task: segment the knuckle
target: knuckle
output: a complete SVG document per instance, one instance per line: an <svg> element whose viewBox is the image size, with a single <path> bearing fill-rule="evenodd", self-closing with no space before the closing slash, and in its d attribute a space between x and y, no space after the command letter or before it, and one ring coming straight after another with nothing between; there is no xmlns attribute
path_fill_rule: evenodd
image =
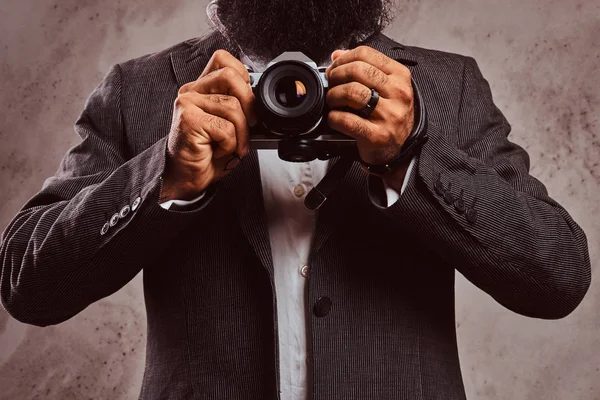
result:
<svg viewBox="0 0 600 400"><path fill-rule="evenodd" d="M186 83L179 88L178 93L180 95L189 91L191 86L191 84L190 83Z"/></svg>
<svg viewBox="0 0 600 400"><path fill-rule="evenodd" d="M237 72L231 67L226 66L228 67L222 67L220 74L222 78L226 80L230 80L236 77L237 76Z"/></svg>
<svg viewBox="0 0 600 400"><path fill-rule="evenodd" d="M180 109L185 108L187 102L186 98L184 94L181 94L175 99L174 104L175 108Z"/></svg>
<svg viewBox="0 0 600 400"><path fill-rule="evenodd" d="M362 104L367 102L369 97L370 97L370 92L368 93L362 85L356 83L348 86L347 93L348 97L358 103Z"/></svg>
<svg viewBox="0 0 600 400"><path fill-rule="evenodd" d="M377 60L377 62L384 66L388 65L388 63L392 60L384 54L380 53L378 53L374 56Z"/></svg>
<svg viewBox="0 0 600 400"><path fill-rule="evenodd" d="M357 92L356 85L352 84L350 84L345 87L344 93L347 98L352 100L356 100L357 98Z"/></svg>
<svg viewBox="0 0 600 400"><path fill-rule="evenodd" d="M358 58L363 58L367 56L369 52L369 48L368 46L360 45L362 46L358 46L355 50L355 56Z"/></svg>
<svg viewBox="0 0 600 400"><path fill-rule="evenodd" d="M179 130L183 132L187 132L191 130L192 126L191 127L191 122L192 122L189 115L189 112L185 112L185 110L181 110L178 114L177 122L176 124Z"/></svg>
<svg viewBox="0 0 600 400"><path fill-rule="evenodd" d="M407 103L408 103L412 102L413 98L413 93L412 86L407 86L398 84L395 89L395 92L398 97L398 98Z"/></svg>
<svg viewBox="0 0 600 400"><path fill-rule="evenodd" d="M360 93L360 103L366 105L369 101L371 97L371 90L370 90L367 88L361 88Z"/></svg>
<svg viewBox="0 0 600 400"><path fill-rule="evenodd" d="M364 71L367 77L371 79L374 79L379 77L379 71L374 67L368 64L367 63L364 67Z"/></svg>
<svg viewBox="0 0 600 400"><path fill-rule="evenodd" d="M213 59L218 62L220 62L224 61L229 53L226 50L222 49L217 49L213 54Z"/></svg>
<svg viewBox="0 0 600 400"><path fill-rule="evenodd" d="M359 75L361 71L360 65L359 65L355 63L353 64L351 64L348 69L348 74L352 77L354 77L359 76Z"/></svg>
<svg viewBox="0 0 600 400"><path fill-rule="evenodd" d="M209 101L215 103L220 104L226 102L228 96L216 93L212 93L214 94L209 94L208 97Z"/></svg>
<svg viewBox="0 0 600 400"><path fill-rule="evenodd" d="M222 146L225 151L229 153L233 152L236 149L237 145L235 138L236 137L229 136L228 138L223 141Z"/></svg>
<svg viewBox="0 0 600 400"><path fill-rule="evenodd" d="M360 121L355 119L353 123L352 121L352 129L357 135L362 137L369 138L370 136L369 132L365 125Z"/></svg>

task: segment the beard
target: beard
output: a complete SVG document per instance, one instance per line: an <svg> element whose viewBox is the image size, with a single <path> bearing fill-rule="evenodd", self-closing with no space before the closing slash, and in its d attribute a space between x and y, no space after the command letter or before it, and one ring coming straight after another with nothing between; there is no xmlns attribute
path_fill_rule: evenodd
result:
<svg viewBox="0 0 600 400"><path fill-rule="evenodd" d="M238 45L247 56L262 63L266 63L286 51L300 51L320 65L326 63L333 51L341 46L352 48L369 36L381 32L393 19L393 0L217 0L217 15L229 40Z"/></svg>

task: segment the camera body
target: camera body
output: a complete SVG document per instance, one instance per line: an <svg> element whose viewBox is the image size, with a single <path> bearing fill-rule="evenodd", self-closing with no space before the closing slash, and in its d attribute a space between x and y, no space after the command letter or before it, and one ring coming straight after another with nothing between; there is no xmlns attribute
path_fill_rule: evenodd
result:
<svg viewBox="0 0 600 400"><path fill-rule="evenodd" d="M356 150L356 142L353 138L331 129L327 123L328 108L325 99L329 88L324 68L318 68L317 64L300 52L285 52L268 64L264 72L254 72L249 66L250 83L256 99L255 108L259 123L250 130L250 146L256 149L277 149L280 159L292 162L303 162L318 159L325 160L338 155L348 154Z"/></svg>

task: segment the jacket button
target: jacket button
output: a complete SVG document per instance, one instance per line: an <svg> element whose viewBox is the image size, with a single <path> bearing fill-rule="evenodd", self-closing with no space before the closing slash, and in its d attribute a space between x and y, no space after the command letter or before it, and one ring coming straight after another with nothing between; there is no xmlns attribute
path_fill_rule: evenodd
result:
<svg viewBox="0 0 600 400"><path fill-rule="evenodd" d="M456 200L454 204L455 208L459 214L463 214L465 211L466 210L464 200L461 198L460 198Z"/></svg>
<svg viewBox="0 0 600 400"><path fill-rule="evenodd" d="M434 187L435 191L438 195L443 196L445 192L445 189L443 183L439 180L435 183Z"/></svg>
<svg viewBox="0 0 600 400"><path fill-rule="evenodd" d="M331 299L328 297L320 297L315 304L313 308L313 311L316 317L323 317L327 315L329 312L331 308L332 304Z"/></svg>
<svg viewBox="0 0 600 400"><path fill-rule="evenodd" d="M119 214L119 217L122 219L126 217L129 213L130 211L130 207L129 205L125 205L121 210Z"/></svg>
<svg viewBox="0 0 600 400"><path fill-rule="evenodd" d="M104 224L101 229L101 235L105 235L108 232L109 228L109 224L108 222Z"/></svg>
<svg viewBox="0 0 600 400"><path fill-rule="evenodd" d="M466 210L466 214L465 214L467 221L471 223L475 223L477 219L477 212L474 208L470 208Z"/></svg>
<svg viewBox="0 0 600 400"><path fill-rule="evenodd" d="M131 206L131 211L135 211L137 209L141 202L141 198L139 197L137 197L134 201L132 205Z"/></svg>
<svg viewBox="0 0 600 400"><path fill-rule="evenodd" d="M438 177L434 185L434 189L436 193L440 196L443 196L445 192L446 191L442 182L441 181L441 173L438 173Z"/></svg>
<svg viewBox="0 0 600 400"><path fill-rule="evenodd" d="M119 213L115 213L111 218L109 222L110 226L112 227L116 225L119 219Z"/></svg>
<svg viewBox="0 0 600 400"><path fill-rule="evenodd" d="M451 190L447 190L444 194L444 200L448 205L452 205L454 203L455 199L455 198L450 191Z"/></svg>

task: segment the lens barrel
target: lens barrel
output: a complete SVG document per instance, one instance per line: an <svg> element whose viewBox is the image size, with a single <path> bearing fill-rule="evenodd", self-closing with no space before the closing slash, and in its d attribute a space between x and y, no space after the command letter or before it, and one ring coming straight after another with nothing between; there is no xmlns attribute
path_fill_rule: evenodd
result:
<svg viewBox="0 0 600 400"><path fill-rule="evenodd" d="M321 119L325 101L325 90L318 71L303 62L294 60L287 60L273 64L262 74L255 90L256 100L256 108L258 116L268 130L289 137L297 136L309 132L316 127Z"/></svg>

